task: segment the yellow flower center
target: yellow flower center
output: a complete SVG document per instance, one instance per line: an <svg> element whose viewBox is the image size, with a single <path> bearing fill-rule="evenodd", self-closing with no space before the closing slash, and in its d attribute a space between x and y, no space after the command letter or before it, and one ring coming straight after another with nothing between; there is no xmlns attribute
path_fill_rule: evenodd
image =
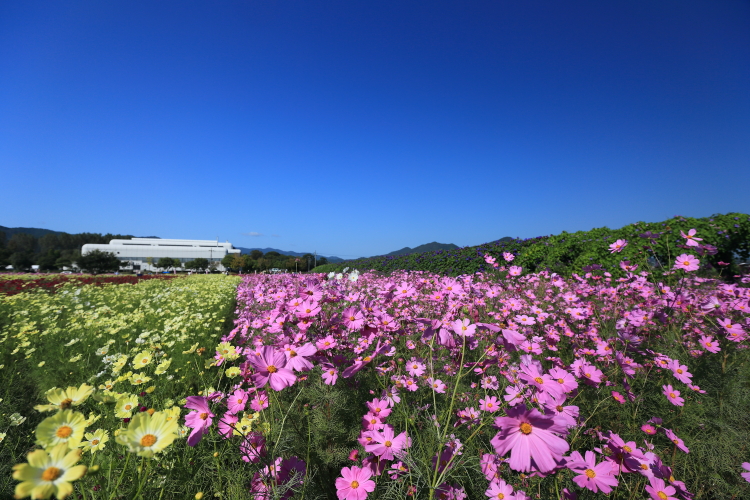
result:
<svg viewBox="0 0 750 500"><path fill-rule="evenodd" d="M267 371L270 373L275 373L279 370L273 365L269 365L267 368Z"/></svg>
<svg viewBox="0 0 750 500"><path fill-rule="evenodd" d="M622 448L627 452L630 453L632 452L632 448L626 445Z"/></svg>
<svg viewBox="0 0 750 500"><path fill-rule="evenodd" d="M564 382L565 381L561 378L558 378L557 380L559 384L563 384Z"/></svg>
<svg viewBox="0 0 750 500"><path fill-rule="evenodd" d="M658 497L662 500L667 500L668 496L662 491L659 491L657 494Z"/></svg>
<svg viewBox="0 0 750 500"><path fill-rule="evenodd" d="M683 370L678 368L677 370L676 370L678 374L682 374L683 372Z"/></svg>
<svg viewBox="0 0 750 500"><path fill-rule="evenodd" d="M68 398L67 398L60 403L60 408L64 410L70 407L72 403L72 399Z"/></svg>
<svg viewBox="0 0 750 500"><path fill-rule="evenodd" d="M132 406L131 404L126 404L124 407L125 410L127 411L131 410Z"/></svg>
<svg viewBox="0 0 750 500"><path fill-rule="evenodd" d="M297 354L295 351L291 350L290 351L290 357L294 357L298 355Z"/></svg>
<svg viewBox="0 0 750 500"><path fill-rule="evenodd" d="M63 425L57 429L55 434L58 438L65 439L69 437L70 437L73 432L72 428L66 425Z"/></svg>
<svg viewBox="0 0 750 500"><path fill-rule="evenodd" d="M41 479L44 481L48 481L52 482L59 478L62 474L61 470L55 467L48 467L42 474Z"/></svg>
<svg viewBox="0 0 750 500"><path fill-rule="evenodd" d="M147 364L149 361L149 359L147 358L143 358L141 361L142 364Z"/></svg>
<svg viewBox="0 0 750 500"><path fill-rule="evenodd" d="M585 472L585 474L588 478L592 478L596 477L596 475L595 471L591 469L587 469Z"/></svg>
<svg viewBox="0 0 750 500"><path fill-rule="evenodd" d="M500 500L503 500L505 497L506 496L502 493L498 493L496 497L497 498Z"/></svg>
<svg viewBox="0 0 750 500"><path fill-rule="evenodd" d="M97 439L95 439L91 441L91 445L94 446L98 445L100 441Z"/></svg>
<svg viewBox="0 0 750 500"><path fill-rule="evenodd" d="M532 425L526 422L523 422L520 426L520 431L526 435L530 434L532 431Z"/></svg>
<svg viewBox="0 0 750 500"><path fill-rule="evenodd" d="M157 441L157 437L152 434L147 434L142 437L140 441L140 445L143 447L149 447L154 445Z"/></svg>
<svg viewBox="0 0 750 500"><path fill-rule="evenodd" d="M237 404L242 404L243 400L240 398L237 399Z"/></svg>
<svg viewBox="0 0 750 500"><path fill-rule="evenodd" d="M359 484L358 481L352 481L350 486L353 490L354 489L358 488Z"/></svg>
<svg viewBox="0 0 750 500"><path fill-rule="evenodd" d="M387 441L383 444L387 447L391 447L392 446L392 442L391 441Z"/></svg>
<svg viewBox="0 0 750 500"><path fill-rule="evenodd" d="M363 360L365 362L370 362L372 358L370 356L366 356Z"/></svg>
<svg viewBox="0 0 750 500"><path fill-rule="evenodd" d="M676 398L676 395L674 393L670 393L670 397L672 398Z"/></svg>
<svg viewBox="0 0 750 500"><path fill-rule="evenodd" d="M200 419L205 420L208 418L208 413L204 412L205 413L201 413L199 416Z"/></svg>
<svg viewBox="0 0 750 500"><path fill-rule="evenodd" d="M542 384L543 383L543 379L541 377L537 377L533 380L539 384Z"/></svg>

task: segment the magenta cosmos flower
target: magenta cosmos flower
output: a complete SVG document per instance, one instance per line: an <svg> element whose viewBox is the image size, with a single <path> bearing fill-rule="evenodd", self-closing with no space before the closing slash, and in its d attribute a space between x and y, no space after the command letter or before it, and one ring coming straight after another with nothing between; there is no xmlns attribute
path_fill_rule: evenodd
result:
<svg viewBox="0 0 750 500"><path fill-rule="evenodd" d="M259 388L263 388L268 382L274 390L279 391L294 384L296 380L296 377L291 370L286 368L287 361L284 352L277 351L273 346L265 346L257 357L250 354L249 361L257 371L252 376L254 384Z"/></svg>
<svg viewBox="0 0 750 500"><path fill-rule="evenodd" d="M619 239L612 243L609 247L611 253L621 252L627 245L627 241L622 239Z"/></svg>
<svg viewBox="0 0 750 500"><path fill-rule="evenodd" d="M410 446L409 440L405 432L403 432L396 436L392 425L385 424L382 431L376 431L372 433L373 441L369 444L365 445L365 450L385 460L393 460L395 457L394 453L397 453L406 447Z"/></svg>
<svg viewBox="0 0 750 500"><path fill-rule="evenodd" d="M553 470L562 457L569 449L568 443L557 435L568 433L564 423L558 422L558 417L546 416L542 414L536 409L528 410L524 404L507 409L507 417L499 417L495 418L495 425L501 430L492 438L491 443L498 455L505 455L509 450L511 454L509 464L512 469L523 472L527 472L536 469L543 473Z"/></svg>
<svg viewBox="0 0 750 500"><path fill-rule="evenodd" d="M606 461L596 464L596 455L591 451L585 451L585 459L577 452L573 452L577 459L573 460L569 467L573 471L580 474L572 479L580 487L589 489L595 493L599 490L606 494L610 493L613 487L618 486L618 480L612 474L613 469L611 463Z"/></svg>
<svg viewBox="0 0 750 500"><path fill-rule="evenodd" d="M680 232L682 237L686 239L686 245L695 247L699 246L698 241L702 241L702 238L695 237L696 229L690 229L686 235L682 230Z"/></svg>
<svg viewBox="0 0 750 500"><path fill-rule="evenodd" d="M650 477L650 485L645 487L645 489L649 494L653 500L678 500L673 496L677 490L672 486L666 485L665 481L656 477Z"/></svg>
<svg viewBox="0 0 750 500"><path fill-rule="evenodd" d="M342 477L336 479L337 496L339 500L362 500L366 499L368 493L374 491L376 485L374 481L370 480L373 472L368 468L361 468L353 465L351 468L347 467L342 468L341 473Z"/></svg>
<svg viewBox="0 0 750 500"><path fill-rule="evenodd" d="M187 440L188 445L192 447L196 446L200 441L203 435L209 432L209 429L212 424L212 419L215 415L211 411L209 407L207 398L198 396L187 396L185 407L189 409L195 410L186 415L185 420L186 425L193 429Z"/></svg>
<svg viewBox="0 0 750 500"><path fill-rule="evenodd" d="M663 393L672 404L678 406L684 406L684 399L680 395L680 391L676 390L670 385L663 385Z"/></svg>
<svg viewBox="0 0 750 500"><path fill-rule="evenodd" d="M692 271L698 270L700 261L695 257L691 255L685 254L681 254L676 260L674 266L675 269L682 269L687 272Z"/></svg>

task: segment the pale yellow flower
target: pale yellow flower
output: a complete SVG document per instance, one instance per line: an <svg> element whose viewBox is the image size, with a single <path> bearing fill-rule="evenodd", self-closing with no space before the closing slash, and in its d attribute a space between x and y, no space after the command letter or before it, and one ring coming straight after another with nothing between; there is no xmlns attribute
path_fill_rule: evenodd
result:
<svg viewBox="0 0 750 500"><path fill-rule="evenodd" d="M74 492L71 482L80 478L85 474L87 467L83 465L75 465L81 457L82 451L77 449L70 451L65 443L54 446L50 451L36 450L27 455L28 463L18 464L13 467L13 478L22 482L15 487L15 497L20 499L29 496L36 499L47 499L53 495L60 500Z"/></svg>
<svg viewBox="0 0 750 500"><path fill-rule="evenodd" d="M82 441L82 446L85 451L89 451L90 453L94 453L101 450L105 448L105 444L109 439L109 435L107 431L103 429L99 429L92 433L86 433L85 435L86 441Z"/></svg>
<svg viewBox="0 0 750 500"><path fill-rule="evenodd" d="M51 404L49 405L38 405L34 407L37 411L48 411L69 409L72 406L77 406L83 403L94 391L94 387L88 385L84 383L80 387L70 386L66 389L53 388L47 391L45 395Z"/></svg>
<svg viewBox="0 0 750 500"><path fill-rule="evenodd" d="M85 426L86 428L84 414L70 410L62 410L53 416L45 419L38 425L35 432L38 444L45 447L45 448L63 443L72 449L79 446L84 434Z"/></svg>
<svg viewBox="0 0 750 500"><path fill-rule="evenodd" d="M136 355L133 359L132 364L135 369L140 369L150 364L153 358L152 354L148 351L142 351Z"/></svg>
<svg viewBox="0 0 750 500"><path fill-rule="evenodd" d="M154 412L152 416L147 412L142 412L133 417L127 428L116 437L117 443L126 446L129 451L145 457L153 457L155 453L162 451L177 438L178 424L177 419L166 421L166 415L162 412Z"/></svg>
<svg viewBox="0 0 750 500"><path fill-rule="evenodd" d="M117 398L115 409L115 416L118 418L129 418L132 416L132 412L137 408L138 404L138 397L134 395L129 394L125 394Z"/></svg>

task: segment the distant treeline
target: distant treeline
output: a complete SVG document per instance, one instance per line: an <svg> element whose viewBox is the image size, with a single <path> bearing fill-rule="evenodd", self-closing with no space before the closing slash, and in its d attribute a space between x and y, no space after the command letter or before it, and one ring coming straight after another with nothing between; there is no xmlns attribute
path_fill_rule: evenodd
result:
<svg viewBox="0 0 750 500"><path fill-rule="evenodd" d="M442 250L401 256L383 256L349 261L317 267L314 272L340 272L345 268L389 272L402 270L413 271L426 271L451 275L471 274L491 270L492 266L485 261L485 254L494 257L500 266L521 266L524 273L548 270L563 275L590 272L608 272L617 277L628 272L619 265L624 260L640 266L639 271L647 267L670 269L677 255L684 253L698 254L704 269L725 269L724 275L739 273L738 263L750 259L750 215L741 213L729 213L703 218L689 218L678 216L668 220L653 223L639 222L616 229L602 228L526 239L500 240L475 246L446 251ZM696 229L702 245L699 251L694 247L686 247L680 231L687 233L690 229ZM620 238L629 242L619 253L611 253L609 246ZM513 260L509 264L503 257L503 253L512 254Z"/></svg>
<svg viewBox="0 0 750 500"><path fill-rule="evenodd" d="M132 235L124 235L89 233L70 234L62 232L49 233L39 237L30 234L17 232L7 238L5 232L0 230L0 267L5 268L8 264L13 265L15 270L27 270L34 264L39 265L41 270L57 270L70 265L81 257L80 251L84 244L107 244L112 239L131 239Z"/></svg>
<svg viewBox="0 0 750 500"><path fill-rule="evenodd" d="M299 257L280 254L279 252L271 251L264 253L259 250L253 250L247 254L229 254L222 259L223 266L234 271L246 273L267 271L273 269L278 269L292 272L296 271L305 272L312 269L316 264L316 259L314 255L308 254ZM317 266L328 264L328 260L324 257L317 256Z"/></svg>

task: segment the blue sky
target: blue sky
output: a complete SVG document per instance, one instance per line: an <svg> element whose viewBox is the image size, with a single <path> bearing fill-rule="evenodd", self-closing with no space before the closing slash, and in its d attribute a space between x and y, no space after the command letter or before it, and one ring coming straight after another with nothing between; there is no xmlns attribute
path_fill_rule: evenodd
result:
<svg viewBox="0 0 750 500"><path fill-rule="evenodd" d="M110 232L178 238L219 238L243 247L268 247L350 257L378 254L433 241L471 246L506 236L523 237L665 219L676 214L698 217L733 211L750 213L750 3L743 1L557 1L207 2L128 2L4 2L0 4L0 225L41 227L70 232Z"/></svg>

